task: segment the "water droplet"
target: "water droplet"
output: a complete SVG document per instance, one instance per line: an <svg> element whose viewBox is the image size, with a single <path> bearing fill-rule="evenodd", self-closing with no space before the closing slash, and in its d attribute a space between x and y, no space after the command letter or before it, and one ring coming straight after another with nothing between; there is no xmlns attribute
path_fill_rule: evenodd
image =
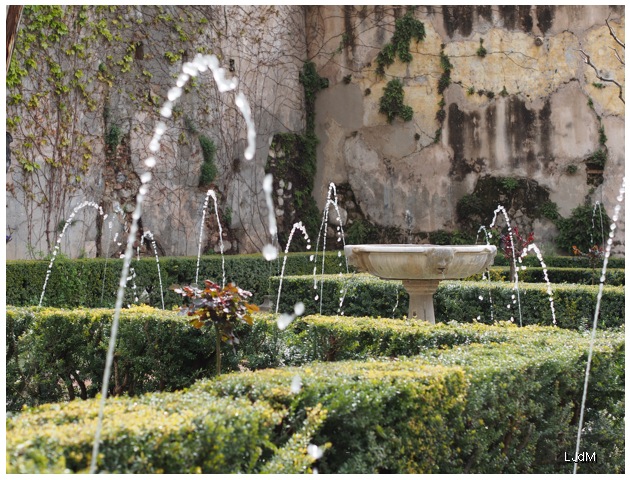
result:
<svg viewBox="0 0 630 480"><path fill-rule="evenodd" d="M267 261L271 261L274 260L278 257L278 253L277 248L270 244L268 244L263 247L262 252L263 256Z"/></svg>
<svg viewBox="0 0 630 480"><path fill-rule="evenodd" d="M303 314L305 310L305 306L304 303L300 302L297 302L294 307L294 311L295 315L299 316Z"/></svg>
<svg viewBox="0 0 630 480"><path fill-rule="evenodd" d="M310 456L317 460L318 459L322 457L324 452L321 448L313 444L309 444L307 448L307 451Z"/></svg>
<svg viewBox="0 0 630 480"><path fill-rule="evenodd" d="M273 184L273 178L272 174L267 174L264 179L263 182L263 191L267 193L271 193L272 192Z"/></svg>
<svg viewBox="0 0 630 480"><path fill-rule="evenodd" d="M480 299L478 300L483 300L483 296L480 295L478 298Z"/></svg>
<svg viewBox="0 0 630 480"><path fill-rule="evenodd" d="M511 305L509 304L506 306L509 310L511 307Z"/></svg>
<svg viewBox="0 0 630 480"><path fill-rule="evenodd" d="M338 251L337 256L340 257L341 257L341 251Z"/></svg>
<svg viewBox="0 0 630 480"><path fill-rule="evenodd" d="M277 321L278 329L283 330L293 321L294 317L293 315L283 313L278 317Z"/></svg>
<svg viewBox="0 0 630 480"><path fill-rule="evenodd" d="M144 172L140 177L140 179L143 184L148 183L151 179L151 173L149 172Z"/></svg>
<svg viewBox="0 0 630 480"><path fill-rule="evenodd" d="M170 102L174 101L180 97L182 93L182 89L179 87L174 87L169 90L167 94L167 97Z"/></svg>
<svg viewBox="0 0 630 480"><path fill-rule="evenodd" d="M160 111L160 115L166 118L170 118L172 114L172 103L170 102L165 102L165 103Z"/></svg>
<svg viewBox="0 0 630 480"><path fill-rule="evenodd" d="M315 301L319 300L319 295L316 295L314 298Z"/></svg>
<svg viewBox="0 0 630 480"><path fill-rule="evenodd" d="M291 393L296 394L301 390L302 385L301 376L297 375L293 377L291 385Z"/></svg>
<svg viewBox="0 0 630 480"><path fill-rule="evenodd" d="M310 250L311 249L311 245L310 244L306 246L307 250Z"/></svg>
<svg viewBox="0 0 630 480"><path fill-rule="evenodd" d="M144 162L147 167L152 168L157 164L155 157L148 157Z"/></svg>
<svg viewBox="0 0 630 480"><path fill-rule="evenodd" d="M314 255L310 255L309 259L310 259L311 262L314 261Z"/></svg>

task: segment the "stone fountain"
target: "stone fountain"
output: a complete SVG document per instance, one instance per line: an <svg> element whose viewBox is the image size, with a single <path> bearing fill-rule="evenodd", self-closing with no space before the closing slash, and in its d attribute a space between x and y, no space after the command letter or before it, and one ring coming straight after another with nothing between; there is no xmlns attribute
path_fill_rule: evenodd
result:
<svg viewBox="0 0 630 480"><path fill-rule="evenodd" d="M360 271L369 273L385 280L402 280L403 285L409 294L409 309L408 318L416 317L435 324L433 301L433 296L441 280L465 278L484 271L493 263L496 253L496 247L489 245L451 246L399 244L383 245L346 245L344 249L348 262Z"/></svg>

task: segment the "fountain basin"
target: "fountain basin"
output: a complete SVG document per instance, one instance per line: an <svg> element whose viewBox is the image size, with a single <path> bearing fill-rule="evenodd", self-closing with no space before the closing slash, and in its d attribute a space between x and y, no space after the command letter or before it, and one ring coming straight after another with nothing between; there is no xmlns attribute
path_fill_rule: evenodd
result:
<svg viewBox="0 0 630 480"><path fill-rule="evenodd" d="M441 280L465 278L484 271L493 263L496 253L496 247L489 245L419 245L408 244L373 245L346 245L344 249L349 264L355 266L359 271L366 272L385 280L401 280L410 297L408 318L417 317L435 323L433 296Z"/></svg>

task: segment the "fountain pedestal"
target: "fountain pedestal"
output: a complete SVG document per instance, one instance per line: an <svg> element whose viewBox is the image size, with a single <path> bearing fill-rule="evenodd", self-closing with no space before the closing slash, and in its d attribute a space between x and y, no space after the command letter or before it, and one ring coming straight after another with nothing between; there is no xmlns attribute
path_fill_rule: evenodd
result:
<svg viewBox="0 0 630 480"><path fill-rule="evenodd" d="M496 252L496 247L488 245L454 246L420 245L347 245L344 250L349 263L355 266L360 271L364 271L386 280L401 280L410 297L408 318L416 317L435 324L435 317L433 303L433 295L436 291L441 280L465 278L486 270L493 262Z"/></svg>
<svg viewBox="0 0 630 480"><path fill-rule="evenodd" d="M416 317L427 321L432 324L435 324L435 318L433 302L433 295L436 291L439 284L439 280L403 280L403 286L409 294L409 309L408 318Z"/></svg>

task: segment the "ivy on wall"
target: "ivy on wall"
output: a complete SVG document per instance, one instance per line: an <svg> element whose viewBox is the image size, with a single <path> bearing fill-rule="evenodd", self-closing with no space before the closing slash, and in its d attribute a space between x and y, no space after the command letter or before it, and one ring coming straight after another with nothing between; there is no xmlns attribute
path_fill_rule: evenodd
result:
<svg viewBox="0 0 630 480"><path fill-rule="evenodd" d="M393 64L397 58L406 63L410 63L413 58L410 52L410 45L412 40L418 42L423 41L426 35L423 23L413 17L413 9L395 21L395 30L390 43L386 44L378 54L376 58L376 75L382 78L385 74L385 68ZM404 105L404 94L401 79L393 79L388 83L380 100L379 112L386 115L389 123L399 116L403 121L410 121L414 115L411 107Z"/></svg>

